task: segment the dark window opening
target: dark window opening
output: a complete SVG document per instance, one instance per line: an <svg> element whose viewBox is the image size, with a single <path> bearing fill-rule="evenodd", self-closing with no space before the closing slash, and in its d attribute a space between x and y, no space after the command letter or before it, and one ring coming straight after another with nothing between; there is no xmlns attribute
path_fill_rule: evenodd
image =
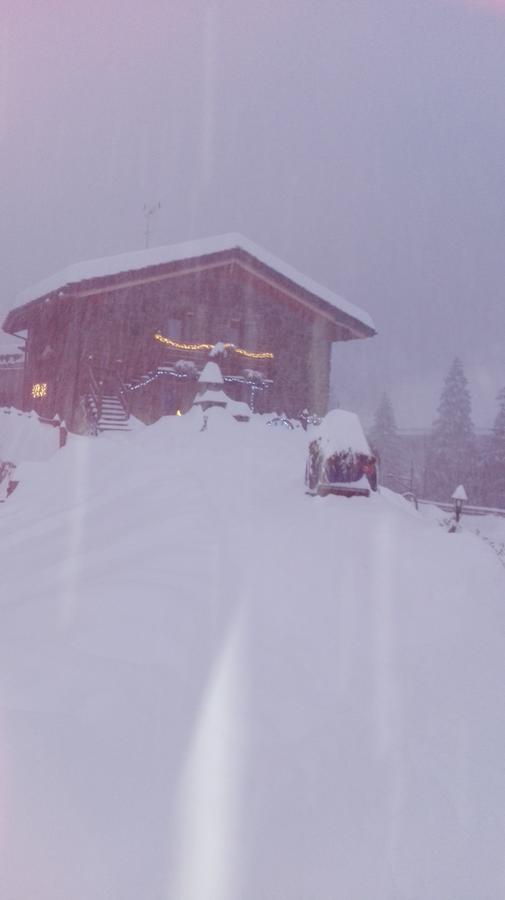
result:
<svg viewBox="0 0 505 900"><path fill-rule="evenodd" d="M173 340L181 340L183 335L183 321L182 317L172 317L168 319L167 336Z"/></svg>
<svg viewBox="0 0 505 900"><path fill-rule="evenodd" d="M187 312L185 316L184 325L184 336L187 341L195 340L194 329L194 314L191 312Z"/></svg>
<svg viewBox="0 0 505 900"><path fill-rule="evenodd" d="M228 326L228 333L227 338L228 342L233 344L239 346L241 342L242 332L242 327L240 319L232 319Z"/></svg>

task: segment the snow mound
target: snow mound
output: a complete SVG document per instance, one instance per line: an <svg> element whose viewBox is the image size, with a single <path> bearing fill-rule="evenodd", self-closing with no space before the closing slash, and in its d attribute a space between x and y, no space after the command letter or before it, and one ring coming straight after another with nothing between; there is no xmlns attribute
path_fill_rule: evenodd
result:
<svg viewBox="0 0 505 900"><path fill-rule="evenodd" d="M39 461L46 460L56 452L59 447L59 428L47 423L41 422L35 412L25 413L12 408L0 408L0 461L7 461L17 463L25 461Z"/></svg>
<svg viewBox="0 0 505 900"><path fill-rule="evenodd" d="M205 430L200 409L126 435L121 442L78 437L47 461L20 466L20 485L0 510L2 589L0 600L0 863L2 900L139 900L252 900L278 898L307 900L421 898L432 900L504 900L505 795L503 688L505 681L504 571L491 547L469 533L450 535L387 492L369 498L307 497L303 484L308 435L301 430L269 429L259 417L244 425L215 409Z"/></svg>
<svg viewBox="0 0 505 900"><path fill-rule="evenodd" d="M251 409L248 404L244 401L239 401L228 398L226 409L230 413L234 416L238 416L242 418L247 418L248 420L251 416Z"/></svg>

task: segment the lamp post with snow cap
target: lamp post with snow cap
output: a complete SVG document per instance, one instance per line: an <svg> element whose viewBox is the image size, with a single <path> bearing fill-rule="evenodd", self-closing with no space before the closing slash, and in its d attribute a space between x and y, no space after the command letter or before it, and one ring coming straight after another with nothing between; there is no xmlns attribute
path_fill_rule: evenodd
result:
<svg viewBox="0 0 505 900"><path fill-rule="evenodd" d="M458 523L460 519L464 503L468 502L468 498L465 489L463 485L459 485L453 493L451 498L454 502L455 518L456 523Z"/></svg>

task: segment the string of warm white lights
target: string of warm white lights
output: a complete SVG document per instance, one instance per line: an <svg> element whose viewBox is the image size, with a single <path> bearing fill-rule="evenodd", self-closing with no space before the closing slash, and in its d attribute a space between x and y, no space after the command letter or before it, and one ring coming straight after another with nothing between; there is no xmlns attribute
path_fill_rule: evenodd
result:
<svg viewBox="0 0 505 900"><path fill-rule="evenodd" d="M36 383L32 385L31 394L32 398L39 399L47 396L48 389L47 387L47 383Z"/></svg>
<svg viewBox="0 0 505 900"><path fill-rule="evenodd" d="M178 350L193 351L212 350L215 345L206 343L183 343L167 337L158 332L153 337L159 342ZM231 343L224 343L223 347L245 357L255 359L274 359L274 354L270 352L255 352L246 350L242 348L238 347Z"/></svg>

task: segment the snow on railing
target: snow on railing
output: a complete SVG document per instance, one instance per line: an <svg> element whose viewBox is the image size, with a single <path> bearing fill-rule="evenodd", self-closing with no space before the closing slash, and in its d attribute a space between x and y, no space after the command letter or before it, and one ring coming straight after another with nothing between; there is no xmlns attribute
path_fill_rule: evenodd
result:
<svg viewBox="0 0 505 900"><path fill-rule="evenodd" d="M462 515L479 516L488 515L492 515L501 517L505 517L505 509L479 506L473 506L465 504ZM416 500L419 504L435 506L447 512L452 512L454 509L454 503L435 500L418 499Z"/></svg>

